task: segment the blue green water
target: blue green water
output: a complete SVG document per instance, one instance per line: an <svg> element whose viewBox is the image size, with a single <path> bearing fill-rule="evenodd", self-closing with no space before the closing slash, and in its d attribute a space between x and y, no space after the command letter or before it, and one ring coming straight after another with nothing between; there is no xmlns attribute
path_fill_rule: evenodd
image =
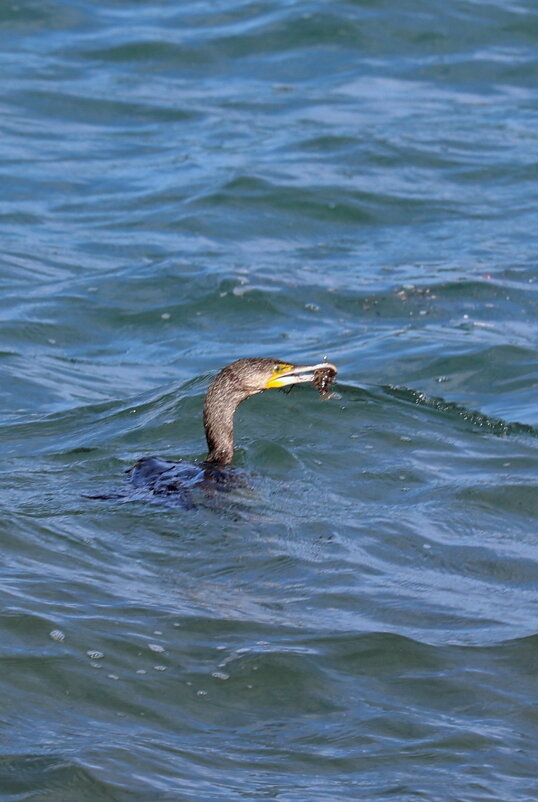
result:
<svg viewBox="0 0 538 802"><path fill-rule="evenodd" d="M0 398L1 541L0 605L0 799L4 802L144 802L397 800L401 802L529 802L537 799L538 549L538 270L538 8L529 0L382 1L205 0L5 0L0 7ZM122 488L125 470L142 454L198 460L206 454L200 413L209 380L223 364L244 356L269 356L302 363L328 358L339 366L338 398L323 402L310 387L267 392L242 404L236 417L236 464L250 478L247 485L182 511L147 503L91 500L86 495Z"/></svg>

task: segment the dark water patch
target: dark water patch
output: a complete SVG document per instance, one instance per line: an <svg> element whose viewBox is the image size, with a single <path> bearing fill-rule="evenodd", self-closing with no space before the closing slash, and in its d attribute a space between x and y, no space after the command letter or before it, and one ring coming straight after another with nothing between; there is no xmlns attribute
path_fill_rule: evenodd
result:
<svg viewBox="0 0 538 802"><path fill-rule="evenodd" d="M93 61L109 63L131 63L135 64L144 63L148 71L157 68L161 71L183 69L191 70L196 67L209 66L216 60L209 47L202 51L199 47L189 47L177 42L168 42L161 40L149 40L144 37L141 39L137 37L134 41L128 41L105 48L86 46L83 52L84 58Z"/></svg>
<svg viewBox="0 0 538 802"><path fill-rule="evenodd" d="M379 224L382 220L385 225L402 225L410 219L410 214L414 220L425 220L435 213L435 202L426 203L409 193L405 195L376 194L349 190L343 195L341 187L326 185L311 188L307 191L283 185L276 186L260 179L236 179L219 191L196 202L210 207L223 205L238 209L255 207L278 209L284 213L292 213L341 225L359 224L366 225ZM445 215L448 212L446 200L443 205Z"/></svg>
<svg viewBox="0 0 538 802"><path fill-rule="evenodd" d="M4 758L0 763L0 780L6 800L20 799L29 794L33 796L37 787L42 800L58 800L58 802L67 802L74 788L79 799L88 801L97 799L107 802L117 802L117 796L107 785L94 777L90 771L69 760L66 755L59 752L55 755L43 756L35 754L18 755Z"/></svg>
<svg viewBox="0 0 538 802"><path fill-rule="evenodd" d="M468 503L470 502L478 506L484 505L490 509L495 508L500 508L506 513L511 513L527 520L536 518L538 513L538 503L536 497L536 485L533 483L528 485L521 484L513 485L506 484L502 485L497 484L493 487L472 486L460 492L460 497Z"/></svg>
<svg viewBox="0 0 538 802"><path fill-rule="evenodd" d="M37 32L43 32L61 22L68 28L79 17L77 11L74 7L65 7L60 9L58 3L53 0L38 3L34 0L24 0L18 4L10 2L3 5L0 14L0 21L10 30L14 29L19 33L31 34Z"/></svg>
<svg viewBox="0 0 538 802"><path fill-rule="evenodd" d="M117 99L111 101L104 97L93 97L80 93L75 94L52 92L48 93L42 90L34 95L28 92L18 98L18 102L33 108L42 106L42 111L46 116L77 125L98 124L100 128L108 126L125 128L140 127L140 123L149 121L153 124L164 124L191 119L193 112L178 108L173 109L150 102L149 97L144 104L127 103Z"/></svg>

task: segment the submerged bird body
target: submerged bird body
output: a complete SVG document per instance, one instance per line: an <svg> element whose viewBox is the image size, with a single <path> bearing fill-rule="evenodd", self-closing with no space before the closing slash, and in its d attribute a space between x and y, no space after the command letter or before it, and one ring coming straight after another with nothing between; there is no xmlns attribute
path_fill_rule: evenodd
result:
<svg viewBox="0 0 538 802"><path fill-rule="evenodd" d="M195 487L210 492L246 485L240 472L230 467L234 451L233 418L238 405L246 399L268 389L285 387L304 382L312 382L323 395L336 376L337 370L330 362L307 366L298 366L282 361L265 358L248 358L238 360L224 367L217 375L209 387L204 403L203 420L208 448L208 453L204 461L197 464L167 461L154 456L141 458L128 472L131 484L137 497L149 495L187 508L195 506L191 492Z"/></svg>
<svg viewBox="0 0 538 802"><path fill-rule="evenodd" d="M193 490L197 489L210 493L217 491L228 491L235 487L244 486L244 482L240 478L240 474L231 468L223 469L215 465L168 461L154 456L140 458L128 472L131 484L136 494L141 498L146 498L148 493L153 497L190 510L196 506L193 496Z"/></svg>

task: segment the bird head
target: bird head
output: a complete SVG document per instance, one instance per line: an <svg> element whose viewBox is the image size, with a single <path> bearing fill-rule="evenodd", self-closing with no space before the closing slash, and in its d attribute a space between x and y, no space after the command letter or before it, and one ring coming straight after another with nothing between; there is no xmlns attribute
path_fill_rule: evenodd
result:
<svg viewBox="0 0 538 802"><path fill-rule="evenodd" d="M311 365L295 365L291 363L271 358L248 358L238 360L227 367L225 370L229 370L248 395L252 395L270 389L288 387L295 384L310 382L314 380L317 371L330 369L336 376L337 371L336 367L330 363L324 362Z"/></svg>

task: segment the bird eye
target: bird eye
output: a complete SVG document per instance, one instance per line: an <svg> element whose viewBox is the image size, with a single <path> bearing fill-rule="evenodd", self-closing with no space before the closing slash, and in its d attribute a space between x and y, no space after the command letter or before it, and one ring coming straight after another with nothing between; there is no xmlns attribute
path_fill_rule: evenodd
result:
<svg viewBox="0 0 538 802"><path fill-rule="evenodd" d="M273 369L274 373L278 373L282 371L283 369L284 368L280 365L275 365Z"/></svg>

